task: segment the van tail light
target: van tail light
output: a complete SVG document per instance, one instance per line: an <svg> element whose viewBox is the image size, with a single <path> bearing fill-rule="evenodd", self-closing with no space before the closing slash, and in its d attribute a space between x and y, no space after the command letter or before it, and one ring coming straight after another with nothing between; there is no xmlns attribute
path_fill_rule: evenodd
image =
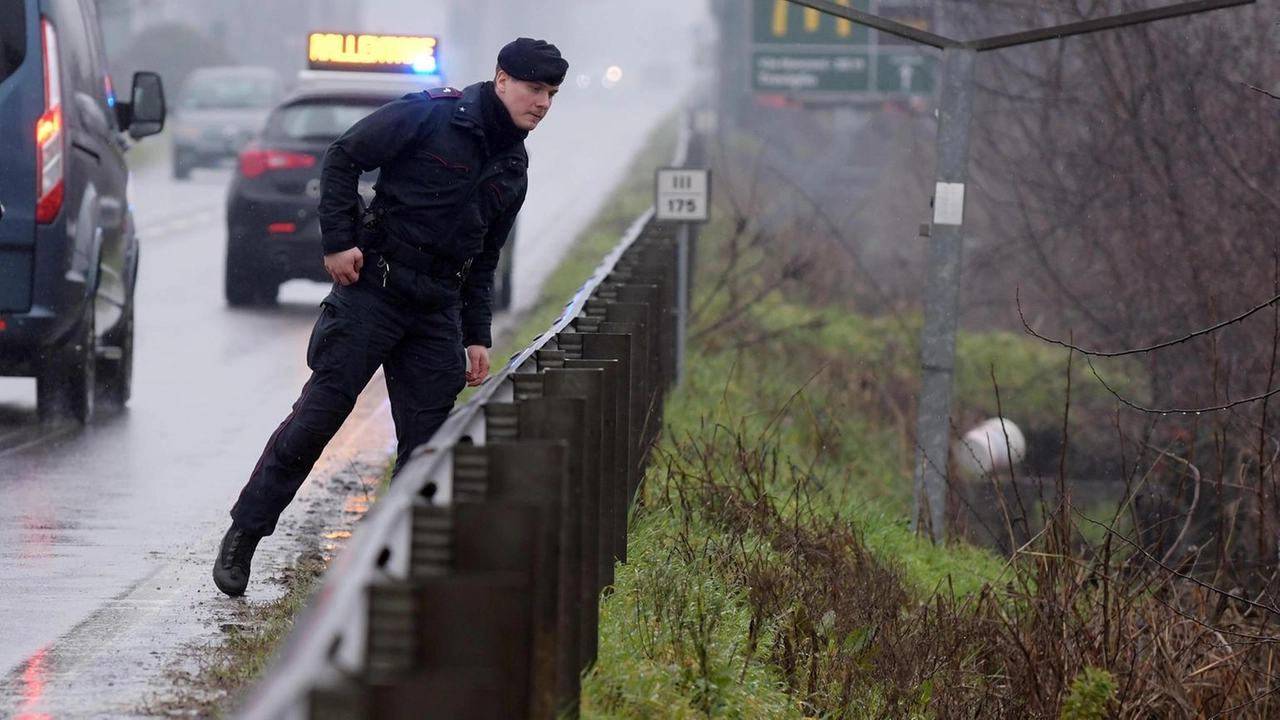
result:
<svg viewBox="0 0 1280 720"><path fill-rule="evenodd" d="M60 65L57 36L54 27L47 18L42 18L42 50L44 74L44 111L37 122L35 130L38 151L37 158L37 222L43 224L52 223L59 213L64 201L65 153L65 133L61 97Z"/></svg>
<svg viewBox="0 0 1280 720"><path fill-rule="evenodd" d="M310 168L316 164L316 157L313 155L258 148L249 148L242 152L239 159L239 171L243 176L251 178L258 177L268 172L277 170Z"/></svg>

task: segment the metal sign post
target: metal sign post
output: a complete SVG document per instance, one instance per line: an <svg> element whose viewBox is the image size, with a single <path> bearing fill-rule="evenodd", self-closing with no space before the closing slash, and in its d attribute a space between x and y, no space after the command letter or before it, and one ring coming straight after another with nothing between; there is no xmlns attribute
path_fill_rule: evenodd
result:
<svg viewBox="0 0 1280 720"><path fill-rule="evenodd" d="M675 221L679 223L677 230L677 321L676 344L676 383L678 388L683 385L689 303L690 273L690 224L706 222L709 218L710 169L663 168L656 171L655 198L656 219L663 221Z"/></svg>

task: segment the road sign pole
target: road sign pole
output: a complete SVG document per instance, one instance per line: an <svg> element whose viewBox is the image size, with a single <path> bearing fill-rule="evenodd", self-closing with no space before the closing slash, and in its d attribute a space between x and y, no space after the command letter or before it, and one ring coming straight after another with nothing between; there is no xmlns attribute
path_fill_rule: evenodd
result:
<svg viewBox="0 0 1280 720"><path fill-rule="evenodd" d="M972 82L977 52L969 48L950 47L943 50L941 94L938 119L933 227L929 244L924 331L922 337L922 384L917 420L917 447L915 455L912 528L919 529L924 508L928 509L928 527L935 542L944 538L950 413L955 357L955 344L963 237L963 216L972 101Z"/></svg>
<svg viewBox="0 0 1280 720"><path fill-rule="evenodd" d="M655 200L656 218L661 221L675 221L677 233L676 344L675 382L678 388L683 385L685 363L686 331L689 312L690 266L692 223L706 222L709 218L710 192L710 169L686 168L659 168L655 178Z"/></svg>
<svg viewBox="0 0 1280 720"><path fill-rule="evenodd" d="M689 313L690 235L691 228L689 222L681 222L677 229L677 321L676 346L676 387L683 387L685 364L687 321Z"/></svg>

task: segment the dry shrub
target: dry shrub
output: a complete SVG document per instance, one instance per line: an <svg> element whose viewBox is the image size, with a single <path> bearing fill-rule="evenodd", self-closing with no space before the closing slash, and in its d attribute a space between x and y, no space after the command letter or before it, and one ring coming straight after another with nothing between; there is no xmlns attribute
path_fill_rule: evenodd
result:
<svg viewBox="0 0 1280 720"><path fill-rule="evenodd" d="M824 717L1057 718L1069 698L1079 698L1080 680L1105 671L1114 681L1114 694L1104 682L1101 700L1116 718L1210 717L1263 718L1280 716L1273 668L1278 661L1268 627L1274 608L1217 591L1158 563L1115 535L1089 561L1080 560L1071 550L1079 521L1065 502L1054 510L1047 528L1011 559L1007 579L971 597L955 597L948 587L924 595L909 586L893 560L872 554L856 524L825 507L817 476L722 426L668 450L661 464L668 468L665 498L687 521L715 528L716 568L732 583L744 587L752 618L744 649L745 662L763 656L780 671L787 688L811 715Z"/></svg>

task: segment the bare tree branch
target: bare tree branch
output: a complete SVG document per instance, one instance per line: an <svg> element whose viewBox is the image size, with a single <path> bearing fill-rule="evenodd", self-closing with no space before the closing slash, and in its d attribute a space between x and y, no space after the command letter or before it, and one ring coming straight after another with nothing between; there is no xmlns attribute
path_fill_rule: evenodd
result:
<svg viewBox="0 0 1280 720"><path fill-rule="evenodd" d="M1147 413L1170 414L1198 414L1225 410L1241 405L1265 399L1280 393L1280 387L1261 394L1215 406L1195 408L1167 408L1161 409L1144 407L1136 404L1123 396L1106 383L1093 365L1091 360L1086 359L1094 376L1104 387L1111 394L1122 403L1136 410Z"/></svg>
<svg viewBox="0 0 1280 720"><path fill-rule="evenodd" d="M1280 613L1280 607L1257 602L1245 597L1221 589L1174 568L1168 566L1161 562L1138 544L1105 524L1091 518L1081 512L1072 505L1072 510L1079 517L1085 521L1098 526L1110 535L1116 537L1165 571L1210 592L1255 609L1262 610L1271 613Z"/></svg>
<svg viewBox="0 0 1280 720"><path fill-rule="evenodd" d="M1087 356L1100 357L1118 357L1146 353L1174 346L1211 333L1242 321L1254 314L1280 301L1280 295L1274 296L1267 301L1235 317L1212 326L1196 331L1177 339L1145 347L1120 351L1095 351L1082 348L1071 343L1041 335L1031 328L1024 315L1020 301L1020 290L1015 288L1015 300L1020 320L1027 333L1043 341L1069 349Z"/></svg>
<svg viewBox="0 0 1280 720"><path fill-rule="evenodd" d="M1239 83L1245 87L1263 94L1273 99L1280 100L1280 96L1279 96L1261 88L1252 85L1247 83L1243 82Z"/></svg>

